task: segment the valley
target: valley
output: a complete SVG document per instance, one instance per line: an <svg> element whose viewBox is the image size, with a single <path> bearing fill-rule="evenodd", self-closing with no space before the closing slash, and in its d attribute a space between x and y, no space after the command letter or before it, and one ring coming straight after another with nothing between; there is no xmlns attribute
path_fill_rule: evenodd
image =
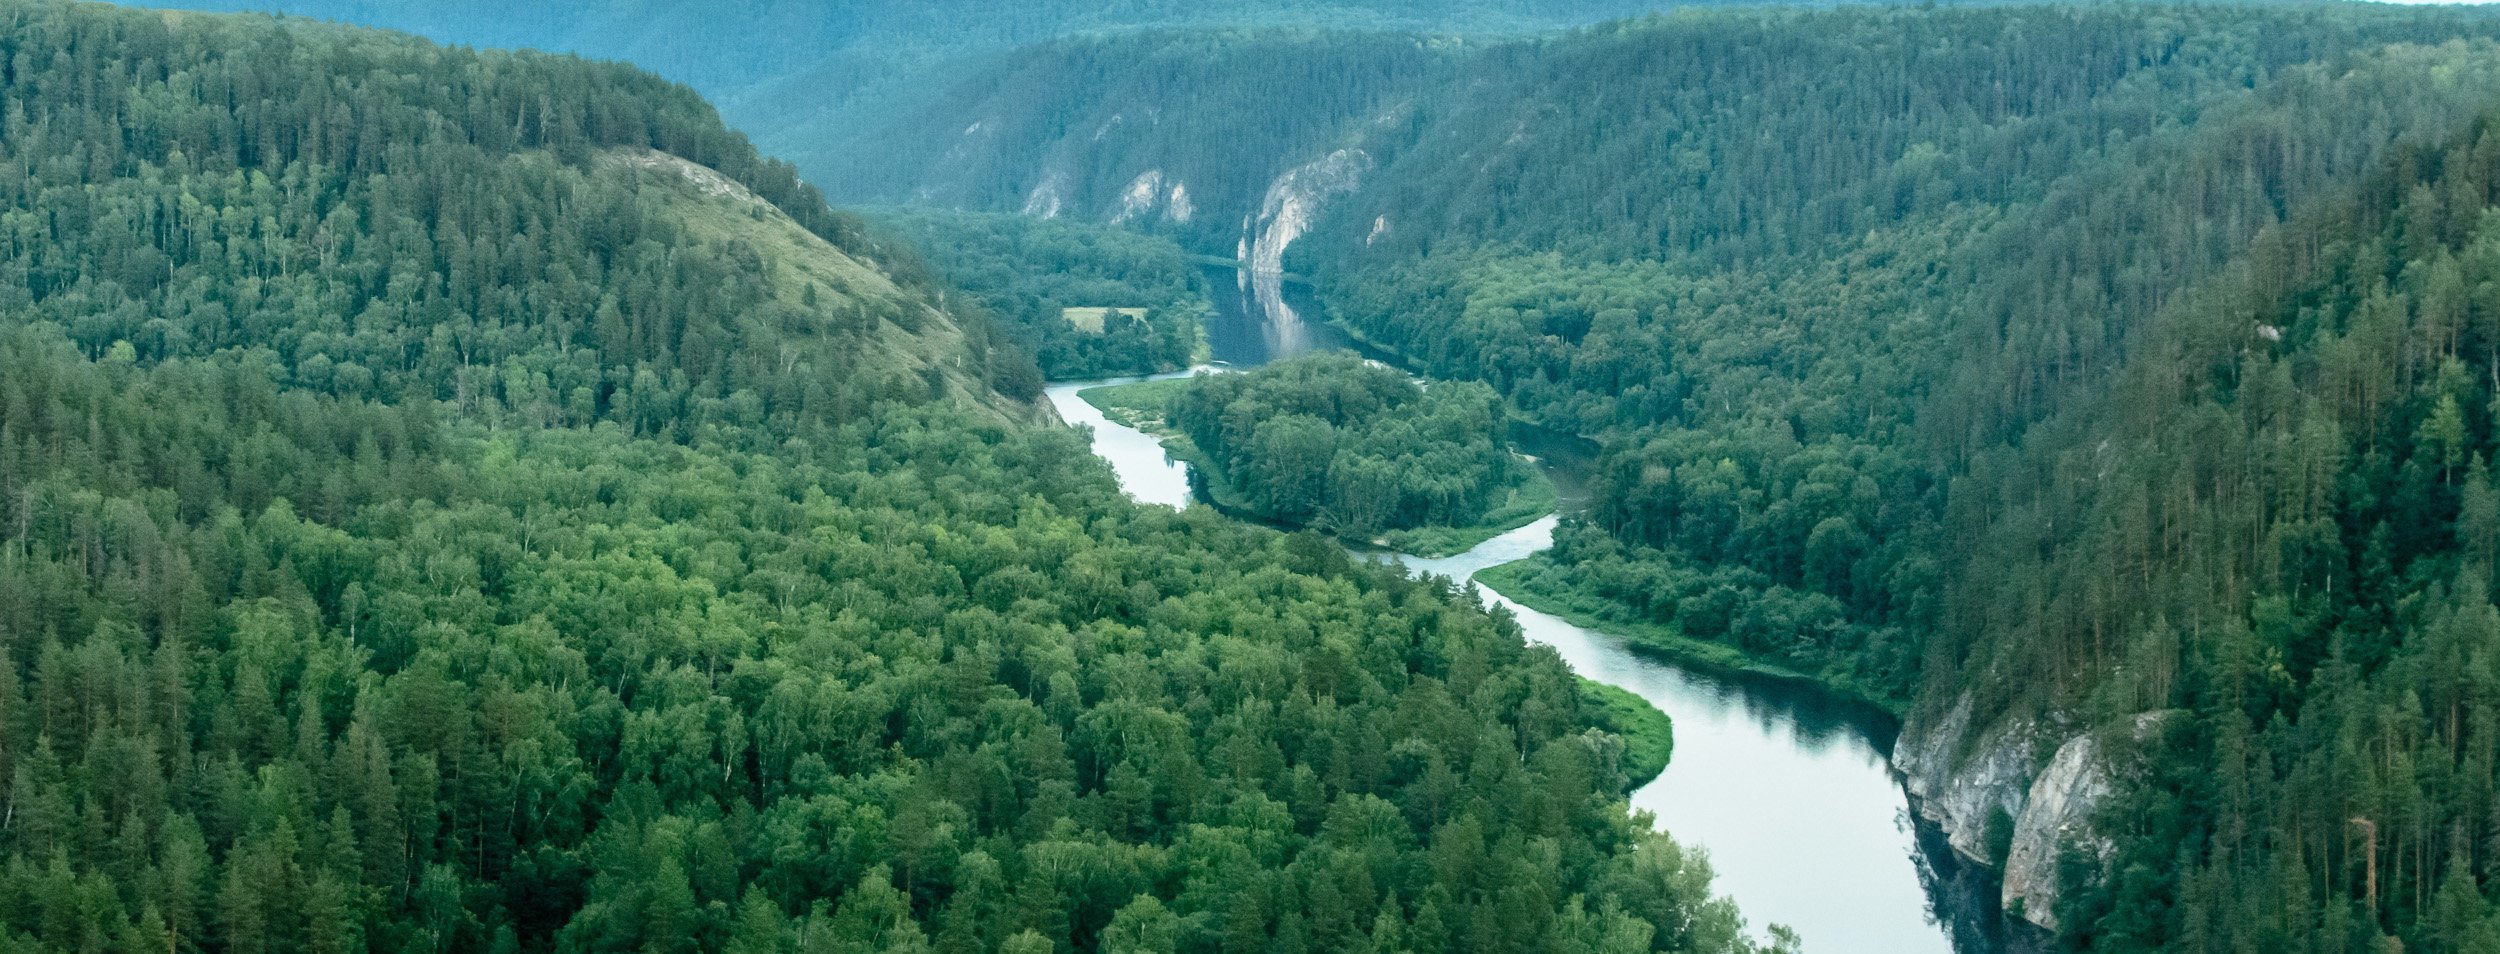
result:
<svg viewBox="0 0 2500 954"><path fill-rule="evenodd" d="M2093 951L2488 954L2500 944L2500 11L2348 2L1681 5L1628 0L1089 0L503 4L374 0L179 0L180 12L39 0L0 3L0 951L1171 952Z"/></svg>
<svg viewBox="0 0 2500 954"><path fill-rule="evenodd" d="M1667 771L1631 793L1631 807L1654 814L1658 827L1710 852L1720 885L1757 928L1781 924L1813 951L1986 953L2029 950L2037 939L2005 922L1991 892L1964 890L1961 880L1992 880L1940 845L1941 835L1917 824L1888 760L1898 723L1885 712L1833 697L1809 684L1687 666L1485 590L1485 601L1514 615L1531 641L1553 648L1577 674L1632 692L1673 719L1676 747ZM1065 421L1091 429L1093 451L1112 465L1125 492L1142 502L1185 509L1195 503L1187 465L1174 461L1154 437L1112 420L1079 394L1092 387L1125 383L1115 380L1054 384L1050 397ZM1314 320L1270 311L1241 283L1217 282L1209 336L1242 347L1217 350L1218 371L1254 367L1298 352L1268 348L1261 325ZM1432 558L1377 552L1376 557L1465 584L1483 570L1523 560L1548 548L1558 517L1549 516L1452 556ZM1557 454L1544 464L1563 487L1583 488L1590 461ZM1301 353L1350 347L1336 343L1306 345Z"/></svg>

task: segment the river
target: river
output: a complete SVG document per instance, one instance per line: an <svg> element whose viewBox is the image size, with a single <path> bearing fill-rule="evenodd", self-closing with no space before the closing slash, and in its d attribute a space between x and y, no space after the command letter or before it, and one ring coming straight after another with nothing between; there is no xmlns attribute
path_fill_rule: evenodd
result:
<svg viewBox="0 0 2500 954"><path fill-rule="evenodd" d="M1676 737L1671 764L1660 777L1631 794L1631 803L1685 845L1704 848L1717 872L1716 888L1734 899L1751 924L1785 924L1816 954L1991 954L2001 944L1990 879L1959 864L1933 833L1913 824L1906 797L1888 763L1894 727L1880 715L1794 684L1702 674L1630 649L1620 640L1533 610L1486 591L1487 602L1511 609L1529 639L1553 647L1580 675L1635 692L1672 717ZM1316 306L1290 289L1256 289L1211 269L1208 284L1217 314L1207 332L1219 363L1241 368L1311 350L1350 347L1341 330L1311 319ZM1093 427L1095 451L1112 464L1125 490L1141 501L1184 508L1191 496L1187 467L1167 458L1154 438L1106 419L1076 393L1105 381L1054 385L1047 394L1065 420ZM1487 567L1528 557L1548 547L1559 518L1551 516L1452 557L1431 560L1390 554L1414 569L1465 580ZM1568 508L1579 482L1568 463L1553 466Z"/></svg>

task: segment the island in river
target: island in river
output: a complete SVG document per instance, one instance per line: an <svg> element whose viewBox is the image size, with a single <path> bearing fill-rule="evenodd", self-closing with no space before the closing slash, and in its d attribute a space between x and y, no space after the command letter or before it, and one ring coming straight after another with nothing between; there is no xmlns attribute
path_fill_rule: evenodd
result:
<svg viewBox="0 0 2500 954"><path fill-rule="evenodd" d="M1468 381L1425 386L1400 371L1346 354L1322 354L1281 362L1238 374L1211 374L1090 389L1080 395L1115 420L1156 434L1174 456L1191 462L1200 496L1227 513L1285 527L1315 529L1358 544L1427 555L1455 554L1554 511L1559 495L1543 471L1512 448L1505 434L1509 414L1491 389Z"/></svg>

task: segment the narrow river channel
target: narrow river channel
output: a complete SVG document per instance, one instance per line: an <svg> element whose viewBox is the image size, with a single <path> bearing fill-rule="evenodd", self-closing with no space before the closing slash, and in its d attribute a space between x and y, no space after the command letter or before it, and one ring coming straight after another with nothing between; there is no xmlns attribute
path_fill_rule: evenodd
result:
<svg viewBox="0 0 2500 954"><path fill-rule="evenodd" d="M1635 692L1671 716L1676 742L1668 770L1632 795L1631 803L1684 844L1706 849L1718 874L1717 889L1733 898L1756 930L1775 922L1798 932L1806 951L1821 954L1989 954L1998 948L1992 899L1912 818L1888 760L1894 728L1884 718L1801 686L1701 674L1629 649L1620 640L1524 607L1488 591L1487 602L1510 608L1530 640L1551 646L1581 675ZM1209 333L1219 363L1242 368L1310 350L1348 347L1340 330L1302 315L1315 307L1291 293L1258 295L1227 272L1210 271L1209 286L1218 312ZM1191 497L1186 466L1169 460L1153 437L1108 420L1076 394L1106 381L1056 384L1047 393L1063 419L1094 428L1093 449L1113 465L1125 490L1141 501L1185 508ZM1546 550L1559 517L1548 517L1451 558L1427 559L1389 555L1420 571L1466 580L1486 568ZM1569 508L1578 480L1560 464L1556 476Z"/></svg>

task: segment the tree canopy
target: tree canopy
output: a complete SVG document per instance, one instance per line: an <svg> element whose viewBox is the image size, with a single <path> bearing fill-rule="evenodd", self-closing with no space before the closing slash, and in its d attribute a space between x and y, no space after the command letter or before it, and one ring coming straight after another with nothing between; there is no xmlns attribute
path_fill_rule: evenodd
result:
<svg viewBox="0 0 2500 954"><path fill-rule="evenodd" d="M693 95L620 66L439 48L398 36L293 23L12 1L0 43L0 659L0 947L13 950L336 951L1749 950L1732 909L1709 896L1707 867L1622 808L1627 752L1565 666L1448 585L1353 561L1331 544L1128 503L1076 434L1034 423L977 322L943 309L922 265L876 244L721 126Z"/></svg>
<svg viewBox="0 0 2500 954"><path fill-rule="evenodd" d="M1504 432L1510 417L1490 388L1471 382L1422 386L1400 371L1348 355L1320 354L1272 364L1243 373L1198 375L1169 399L1166 417L1212 467L1230 499L1238 499L1260 518L1295 526L1313 526L1366 542L1391 531L1479 525L1537 477L1513 452Z"/></svg>

